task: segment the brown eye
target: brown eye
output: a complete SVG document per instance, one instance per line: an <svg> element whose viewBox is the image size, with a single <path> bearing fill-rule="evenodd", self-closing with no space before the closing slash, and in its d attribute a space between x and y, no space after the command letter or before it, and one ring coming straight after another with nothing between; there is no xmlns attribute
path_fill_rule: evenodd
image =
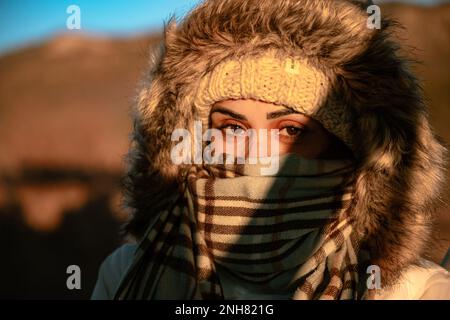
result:
<svg viewBox="0 0 450 320"><path fill-rule="evenodd" d="M296 137L300 135L304 130L302 127L290 126L286 126L280 130L280 135L288 136L289 137Z"/></svg>
<svg viewBox="0 0 450 320"><path fill-rule="evenodd" d="M244 128L243 128L239 125L233 123L229 123L220 127L220 128L223 132L224 130L226 134L237 135L244 135L246 131L245 130Z"/></svg>

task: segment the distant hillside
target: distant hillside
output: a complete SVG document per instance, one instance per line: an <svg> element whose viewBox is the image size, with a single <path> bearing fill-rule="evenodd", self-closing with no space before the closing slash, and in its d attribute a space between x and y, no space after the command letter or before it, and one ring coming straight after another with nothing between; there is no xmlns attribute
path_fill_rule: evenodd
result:
<svg viewBox="0 0 450 320"><path fill-rule="evenodd" d="M125 40L100 39L83 36L62 35L48 42L0 58L0 173L20 170L23 164L111 170L121 170L120 158L126 149L130 123L127 112L135 92L136 85L146 64L148 48L155 40L154 36Z"/></svg>
<svg viewBox="0 0 450 320"><path fill-rule="evenodd" d="M398 36L405 45L405 50L413 57L423 63L417 67L418 74L424 82L424 87L426 95L429 100L430 109L432 114L432 122L438 133L450 141L450 127L448 124L450 120L450 78L449 74L450 66L450 4L445 4L434 7L411 6L396 4L390 4L382 7L382 14L386 14L395 18L405 27Z"/></svg>

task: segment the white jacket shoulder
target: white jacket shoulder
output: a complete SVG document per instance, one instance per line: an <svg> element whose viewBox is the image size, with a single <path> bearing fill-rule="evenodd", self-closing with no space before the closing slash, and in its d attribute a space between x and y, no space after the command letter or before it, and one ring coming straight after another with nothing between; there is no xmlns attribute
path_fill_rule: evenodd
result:
<svg viewBox="0 0 450 320"><path fill-rule="evenodd" d="M120 280L127 270L128 266L131 264L137 245L129 243L121 246L111 253L102 263L99 269L97 281L91 296L91 300L108 300L113 299L115 291L120 283Z"/></svg>
<svg viewBox="0 0 450 320"><path fill-rule="evenodd" d="M418 265L409 267L404 273L397 285L387 291L382 292L376 299L395 300L427 300L431 299L436 300L450 300L450 272L433 262L425 259L421 259Z"/></svg>

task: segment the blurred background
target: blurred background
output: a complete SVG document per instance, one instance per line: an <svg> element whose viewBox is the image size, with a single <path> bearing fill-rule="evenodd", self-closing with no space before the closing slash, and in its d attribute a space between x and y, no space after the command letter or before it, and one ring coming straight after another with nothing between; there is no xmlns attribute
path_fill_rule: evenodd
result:
<svg viewBox="0 0 450 320"><path fill-rule="evenodd" d="M199 1L192 0L74 1L8 1L0 0L0 251L2 255L0 266L0 298L77 299L89 298L95 283L99 266L105 257L122 243L117 232L127 213L120 207L120 180L131 127L129 110L136 92L136 87L147 65L148 49L160 40L163 23L172 13L180 18ZM397 35L407 54L421 62L415 70L423 82L431 113L431 121L437 133L450 144L450 5L448 1L414 0L408 1L374 1L381 6L382 14L396 17L406 28ZM450 206L442 206L427 258L439 263L450 245ZM66 267L77 264L81 270L81 290L68 290L66 286ZM75 4L80 10L80 30L67 28L67 21L75 13L66 9ZM446 192L446 201L450 202L450 191ZM447 179L447 191L450 185L450 174Z"/></svg>

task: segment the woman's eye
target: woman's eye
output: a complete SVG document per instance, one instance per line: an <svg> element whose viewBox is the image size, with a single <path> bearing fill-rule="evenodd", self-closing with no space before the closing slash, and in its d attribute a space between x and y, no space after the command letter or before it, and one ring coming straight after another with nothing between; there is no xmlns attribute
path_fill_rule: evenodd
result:
<svg viewBox="0 0 450 320"><path fill-rule="evenodd" d="M280 130L280 135L286 136L290 138L296 138L305 130L301 127L291 126L286 126Z"/></svg>
<svg viewBox="0 0 450 320"><path fill-rule="evenodd" d="M240 126L236 124L227 124L223 126L219 129L226 130L224 131L228 134L237 135L241 135L245 134L245 129Z"/></svg>

